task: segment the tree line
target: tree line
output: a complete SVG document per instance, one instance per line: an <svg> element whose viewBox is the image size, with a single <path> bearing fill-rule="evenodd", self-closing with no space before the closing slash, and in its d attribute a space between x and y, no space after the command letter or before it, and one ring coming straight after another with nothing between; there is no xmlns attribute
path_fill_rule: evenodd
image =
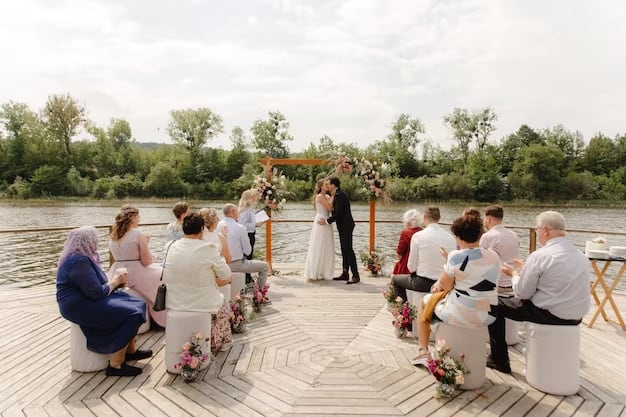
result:
<svg viewBox="0 0 626 417"><path fill-rule="evenodd" d="M248 130L235 126L229 134L231 150L210 146L215 137L224 132L222 118L209 108L171 110L167 131L172 144L138 143L133 137L130 124L124 119L111 119L108 126L99 126L87 117L87 110L69 95L50 95L43 109L34 112L27 104L10 101L0 106L0 196L11 198L71 196L111 199L130 197L162 197L208 199L232 199L251 186L254 175L260 173L259 157L269 155L274 158L330 158L339 152L356 157L365 157L385 164L388 168L386 193L394 201L420 201L473 200L481 202L520 200L535 202L574 200L626 200L626 134L611 138L601 133L595 134L586 145L580 132L571 131L560 125L542 129L521 125L516 132L495 139L497 115L491 108L472 110L456 108L442 119L454 138L454 146L447 151L427 138L425 126L419 118L403 113L393 122L389 134L364 148L324 136L299 153L290 152L288 145L293 138L289 131L289 122L280 111L269 111L266 119L256 120ZM287 180L287 190L294 201L310 198L315 180L331 171L329 166L279 166ZM355 177L345 177L342 184L352 199L367 199L367 193Z"/></svg>

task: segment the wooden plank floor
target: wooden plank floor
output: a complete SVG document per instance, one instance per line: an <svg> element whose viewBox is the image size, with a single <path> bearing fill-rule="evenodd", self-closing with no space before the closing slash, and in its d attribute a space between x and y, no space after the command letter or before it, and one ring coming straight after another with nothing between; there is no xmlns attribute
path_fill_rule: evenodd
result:
<svg viewBox="0 0 626 417"><path fill-rule="evenodd" d="M544 394L526 385L524 374L523 342L511 348L513 375L504 375L487 369L487 382L480 390L459 392L451 399L433 399L434 380L425 370L411 366L408 360L415 354L416 344L414 340L396 338L381 294L388 278L364 278L360 285L347 286L336 282L305 283L298 277L299 265L273 265L283 273L270 278L273 302L249 325L247 333L235 336L235 343L229 352L221 352L197 382L187 385L179 377L166 373L164 361L164 333L151 331L139 337L140 344L155 351L154 358L137 362L144 372L135 378L106 377L103 372L79 373L71 370L69 355L69 324L58 315L53 286L22 289L0 287L2 303L0 314L0 410L1 416L270 416L274 417L333 416L605 416L626 417L626 354L626 332L600 318L592 330L583 325L581 360L582 387L575 396L563 397ZM615 298L622 311L626 305L626 298L622 293Z"/></svg>

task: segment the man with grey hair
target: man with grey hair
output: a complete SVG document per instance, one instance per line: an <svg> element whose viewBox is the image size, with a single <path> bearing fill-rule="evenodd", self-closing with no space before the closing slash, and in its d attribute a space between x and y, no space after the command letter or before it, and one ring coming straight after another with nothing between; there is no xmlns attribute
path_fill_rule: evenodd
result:
<svg viewBox="0 0 626 417"><path fill-rule="evenodd" d="M260 289L266 285L269 267L266 261L250 260L245 257L251 254L252 250L246 227L237 222L239 211L237 206L228 202L223 209L224 219L219 222L216 230L222 231L225 227L226 238L231 257L231 261L228 264L232 272L258 273L258 285Z"/></svg>
<svg viewBox="0 0 626 417"><path fill-rule="evenodd" d="M517 321L528 321L540 324L555 325L578 325L590 308L589 273L589 260L565 236L565 220L561 213L554 211L546 211L536 216L536 228L537 238L543 247L532 253L528 256L525 263L518 259L514 260L513 265L504 265L501 271L511 276L514 298L499 298L498 306L492 306L491 314L497 318L489 327L491 354L487 361L487 366L505 373L511 373L509 357L505 337L505 317Z"/></svg>
<svg viewBox="0 0 626 417"><path fill-rule="evenodd" d="M443 271L446 260L442 252L446 253L456 249L456 241L452 234L446 231L439 225L440 211L438 207L430 206L424 209L423 217L424 229L413 234L411 238L409 256L407 262L407 266L410 276L394 276L392 279L395 295L406 301L406 289L422 292L430 292L432 286L440 276Z"/></svg>

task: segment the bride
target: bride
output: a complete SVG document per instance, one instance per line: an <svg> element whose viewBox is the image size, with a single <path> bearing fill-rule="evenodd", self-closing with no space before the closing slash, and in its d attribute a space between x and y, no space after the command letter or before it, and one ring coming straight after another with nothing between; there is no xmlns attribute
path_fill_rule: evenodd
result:
<svg viewBox="0 0 626 417"><path fill-rule="evenodd" d="M313 281L323 279L332 280L334 271L335 256L334 245L334 236L332 224L327 224L321 225L316 222L321 218L328 218L332 209L332 197L327 194L329 191L328 180L325 177L316 183L314 195L314 205L316 213L312 227L308 251L305 263L304 278Z"/></svg>

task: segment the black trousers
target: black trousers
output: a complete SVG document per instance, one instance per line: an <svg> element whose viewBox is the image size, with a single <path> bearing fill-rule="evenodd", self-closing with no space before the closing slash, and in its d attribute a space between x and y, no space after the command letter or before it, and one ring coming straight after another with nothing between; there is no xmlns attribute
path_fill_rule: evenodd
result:
<svg viewBox="0 0 626 417"><path fill-rule="evenodd" d="M355 253L353 249L353 234L354 226L345 226L337 224L337 228L339 236L342 258L342 275L347 276L349 271L351 269L353 277L359 277L358 267Z"/></svg>
<svg viewBox="0 0 626 417"><path fill-rule="evenodd" d="M529 300L522 300L512 297L499 297L498 305L491 308L490 315L495 316L495 320L492 324L488 326L490 338L491 354L492 361L501 366L510 366L507 344L505 338L505 317L516 321L527 321L540 324L555 325L578 325L582 319L574 320L562 319L550 313L547 309L543 309L536 306Z"/></svg>
<svg viewBox="0 0 626 417"><path fill-rule="evenodd" d="M255 232L251 232L253 233L248 233L248 235L251 247L251 251L249 255L245 256L246 259L251 260L253 259L254 251L254 247L256 239L255 236ZM251 274L247 273L245 275L246 283L250 283L253 281L252 278Z"/></svg>
<svg viewBox="0 0 626 417"><path fill-rule="evenodd" d="M422 292L430 293L432 285L437 281L435 280L421 276L401 275L392 276L391 282L392 282L394 288L394 292L396 297L400 296L405 301L407 301L406 289Z"/></svg>

